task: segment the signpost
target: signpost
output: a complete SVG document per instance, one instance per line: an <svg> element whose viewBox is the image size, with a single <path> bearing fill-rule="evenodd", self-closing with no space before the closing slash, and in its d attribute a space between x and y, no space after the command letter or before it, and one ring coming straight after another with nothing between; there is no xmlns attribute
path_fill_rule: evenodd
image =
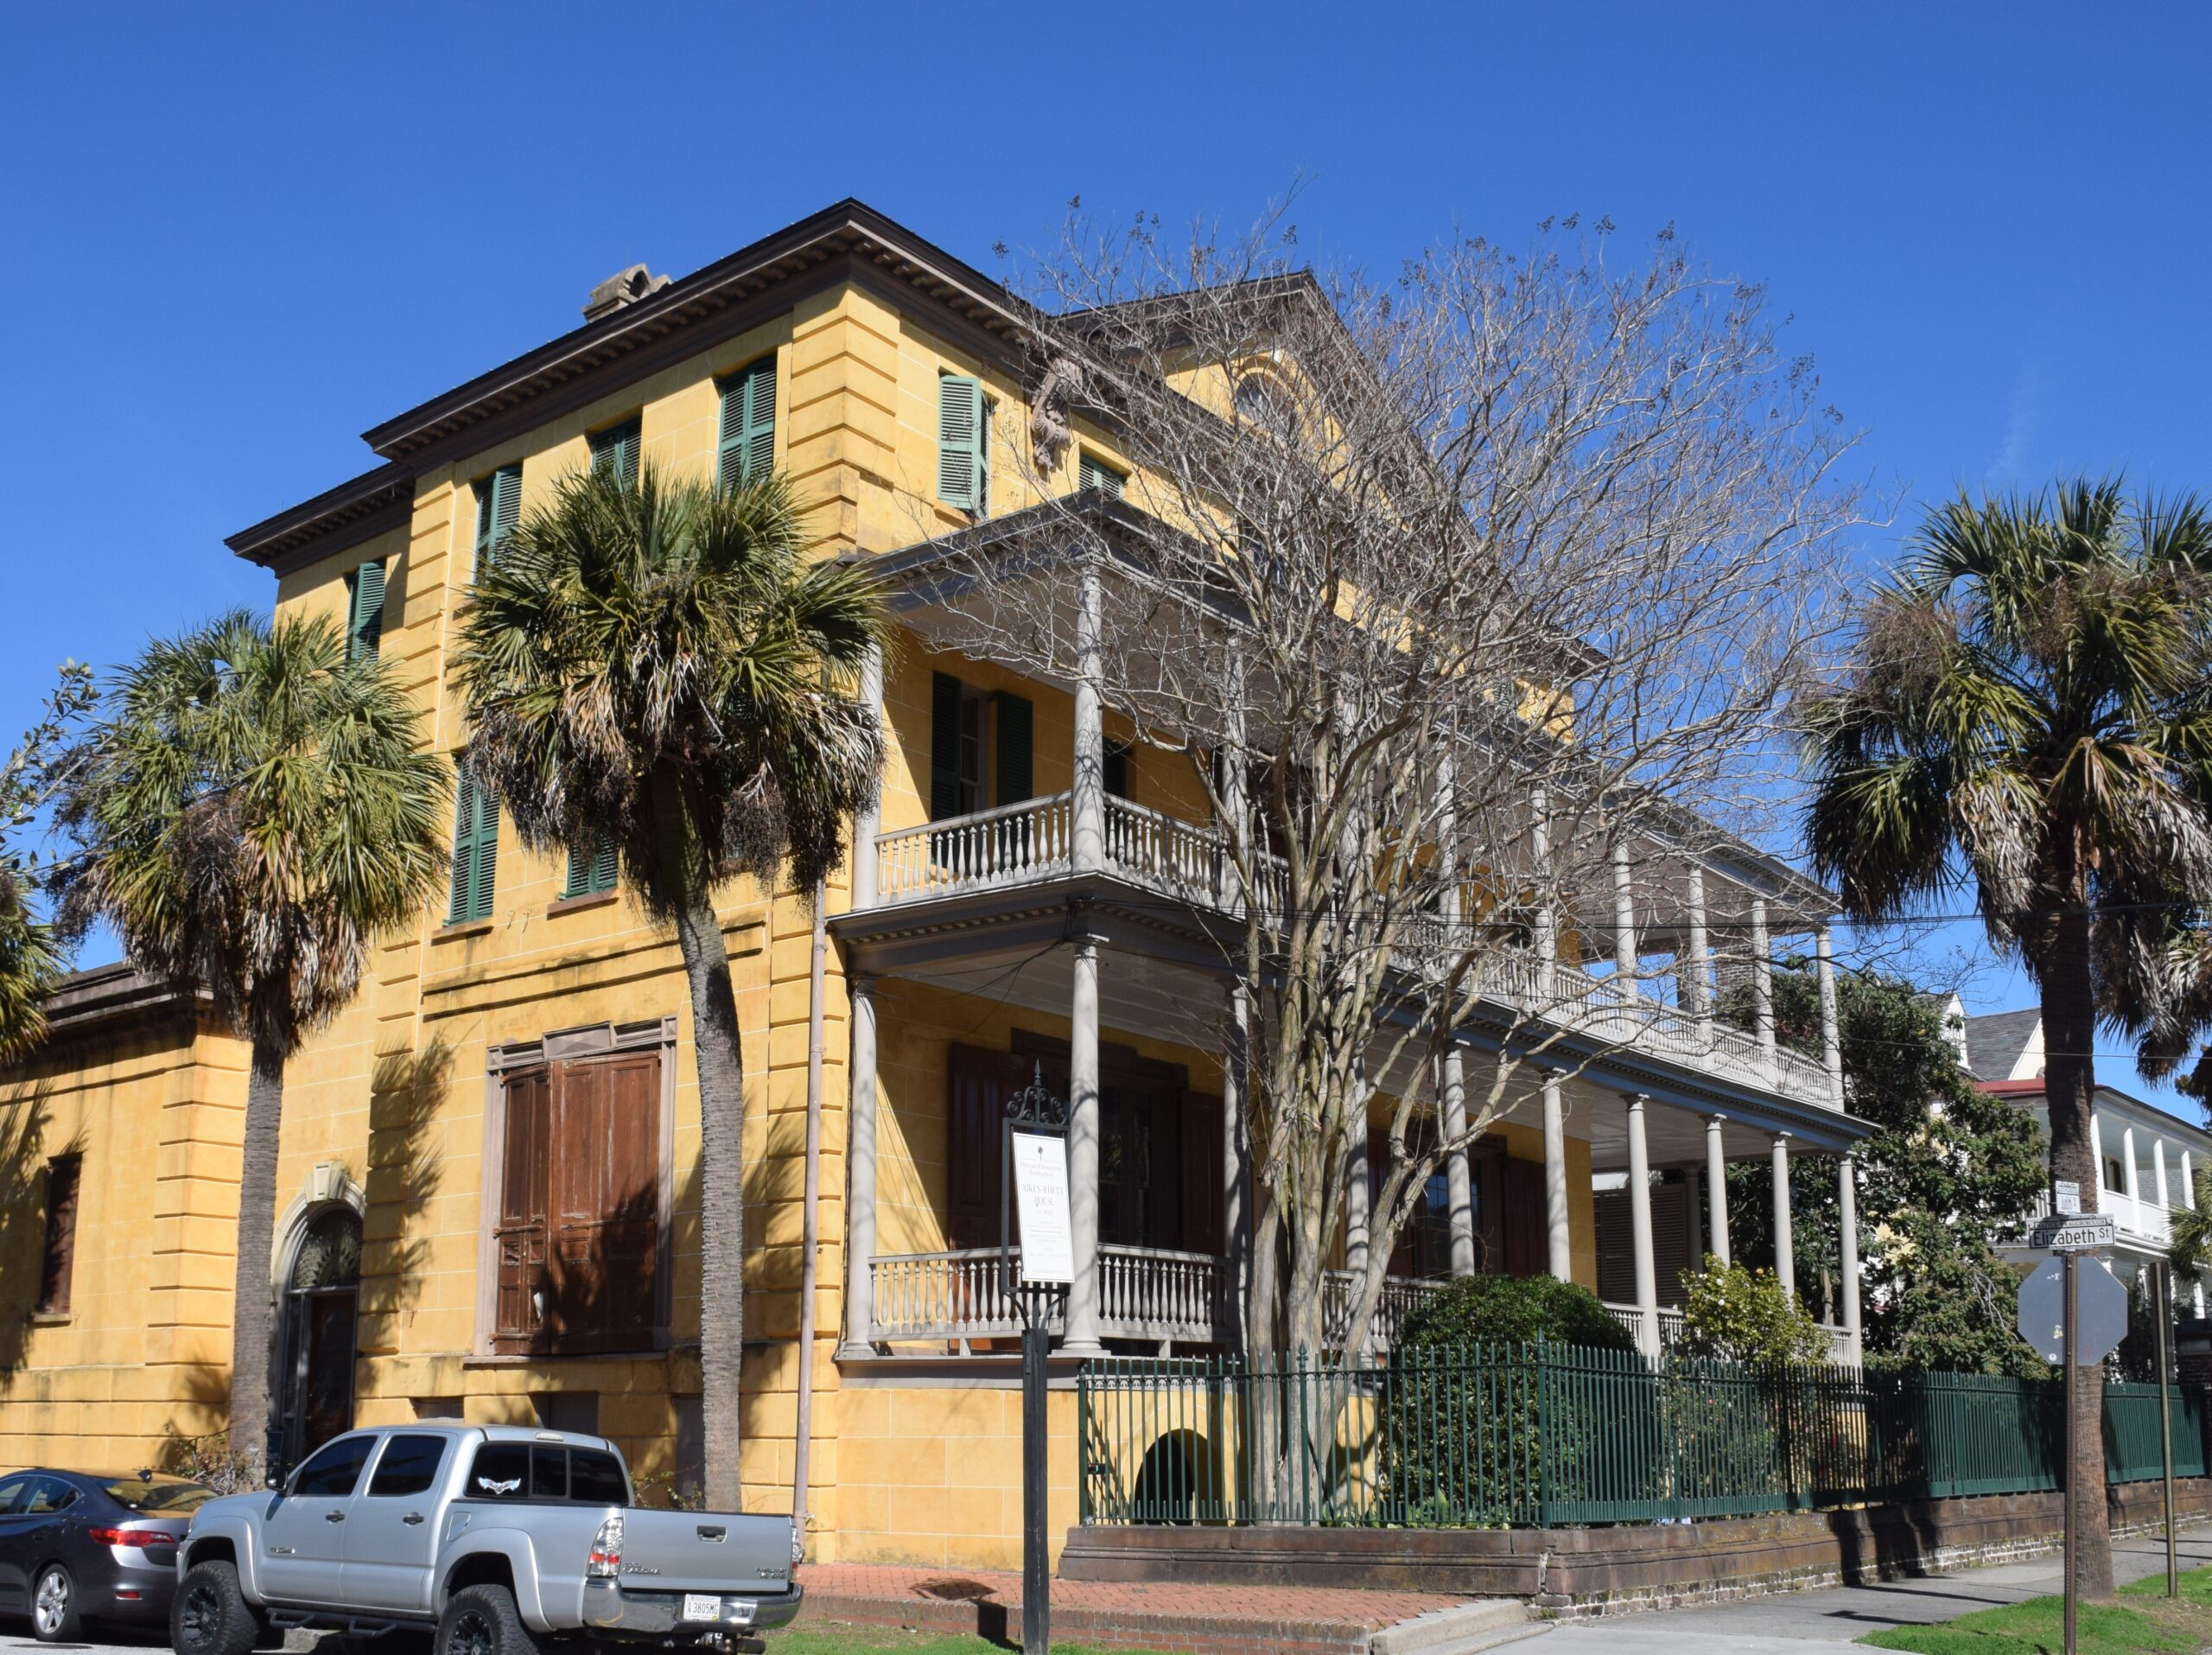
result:
<svg viewBox="0 0 2212 1655"><path fill-rule="evenodd" d="M1062 1295L1073 1278L1073 1259L1065 1153L1066 1104L1045 1086L1039 1064L1032 1085L1007 1099L1002 1127L1001 1283L1019 1307L1021 1321L1023 1465L1023 1563L1022 1649L1025 1655L1049 1655L1050 1582L1047 1532L1048 1363L1051 1319ZM1012 1260L1014 1229L1010 1203L1018 1199L1021 1245L1018 1283Z"/></svg>
<svg viewBox="0 0 2212 1655"><path fill-rule="evenodd" d="M2159 1410L2166 1566L2166 1595L2171 1599L2178 1597L2177 1540L2175 1527L2173 1457L2170 1395L2169 1346L2171 1326L2171 1264L2162 1258L2154 1267L2154 1316L2157 1330L2156 1358L2159 1391Z"/></svg>
<svg viewBox="0 0 2212 1655"><path fill-rule="evenodd" d="M2062 1480L2064 1520L2064 1650L2069 1655L2078 1651L2075 1470L2078 1433L2075 1408L2079 1366L2101 1362L2120 1342L2126 1332L2127 1291L2101 1260L2080 1257L2089 1249L2113 1244L2115 1226L2108 1214L2069 1213L2061 1209L2069 1187L2061 1183L2055 1192L2053 1216L2037 1223L2030 1232L2030 1245L2055 1253L2023 1282L2018 1295L2018 1327L2023 1338L2048 1360L2062 1362L2065 1391L2064 1467Z"/></svg>

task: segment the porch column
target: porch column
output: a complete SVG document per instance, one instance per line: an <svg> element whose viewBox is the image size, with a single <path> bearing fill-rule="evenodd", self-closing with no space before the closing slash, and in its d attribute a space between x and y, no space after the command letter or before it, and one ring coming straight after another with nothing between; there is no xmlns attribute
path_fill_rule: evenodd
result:
<svg viewBox="0 0 2212 1655"><path fill-rule="evenodd" d="M2158 1203L2161 1206L2170 1207L2175 1205L2169 1185L2164 1137L2154 1137L2152 1141L2152 1155L2154 1179Z"/></svg>
<svg viewBox="0 0 2212 1655"><path fill-rule="evenodd" d="M1249 1244L1245 1228L1243 1146L1243 1105L1248 1078L1249 1009L1249 991L1240 978L1232 982L1227 992L1223 1090L1222 1241L1226 1260L1226 1289L1233 1295L1230 1319L1241 1330L1247 1289ZM1245 1345L1240 1331L1238 1349Z"/></svg>
<svg viewBox="0 0 2212 1655"><path fill-rule="evenodd" d="M1832 1103L1840 1111L1845 1104L1840 1036L1840 1022L1830 927L1823 923L1816 933L1816 968L1821 1015L1824 1066L1827 1071Z"/></svg>
<svg viewBox="0 0 2212 1655"><path fill-rule="evenodd" d="M1859 1365L1863 1357L1859 1288L1859 1263L1856 1212L1855 1161L1847 1153L1839 1158L1840 1265L1842 1319L1847 1357L1853 1365Z"/></svg>
<svg viewBox="0 0 2212 1655"><path fill-rule="evenodd" d="M1074 736L1071 843L1072 865L1077 873L1096 871L1104 863L1104 814L1103 709L1103 587L1096 564L1087 564L1080 575L1076 630L1077 675L1074 691Z"/></svg>
<svg viewBox="0 0 2212 1655"><path fill-rule="evenodd" d="M1688 977L1681 985L1686 991L1686 1005L1694 1019L1700 1046L1709 1049L1713 1042L1713 990L1704 886L1701 869L1693 863L1688 871Z"/></svg>
<svg viewBox="0 0 2212 1655"><path fill-rule="evenodd" d="M2105 1160L2099 1120L2093 1109L2090 1123L2090 1136L2093 1167L2093 1175L2089 1191L2084 1194L2084 1200L2092 1202L2082 1210L2101 1209L2103 1205L2101 1200L2091 1200L2104 1189Z"/></svg>
<svg viewBox="0 0 2212 1655"><path fill-rule="evenodd" d="M1727 1196L1726 1164L1723 1143L1724 1117L1716 1114L1706 1118L1707 1166L1707 1190L1711 1251L1724 1266L1731 1263Z"/></svg>
<svg viewBox="0 0 2212 1655"><path fill-rule="evenodd" d="M1639 1325L1638 1345L1647 1356L1656 1356L1661 1349L1649 1180L1649 1171L1644 1117L1646 1097L1639 1093L1625 1093L1634 1276Z"/></svg>
<svg viewBox="0 0 2212 1655"><path fill-rule="evenodd" d="M2124 1191L2131 1201L2139 1201L2141 1198L2137 1159L2134 1129L2132 1123L2123 1126L2122 1144L2122 1173Z"/></svg>
<svg viewBox="0 0 2212 1655"><path fill-rule="evenodd" d="M839 1353L841 1358L865 1357L872 1353L872 1262L874 1251L877 1196L877 1029L874 978L853 973L847 979L849 1015L845 1334Z"/></svg>
<svg viewBox="0 0 2212 1655"><path fill-rule="evenodd" d="M1345 1266L1356 1275L1368 1268L1372 1197L1363 1088L1363 1100L1344 1159L1345 1195Z"/></svg>
<svg viewBox="0 0 2212 1655"><path fill-rule="evenodd" d="M1464 1146L1446 1156L1450 1273L1455 1276L1473 1275L1475 1260L1471 1169L1467 1151ZM1447 1138L1459 1138L1466 1131L1465 1098L1463 1054L1456 1041L1448 1047L1442 1059L1441 1111L1443 1130Z"/></svg>
<svg viewBox="0 0 2212 1655"><path fill-rule="evenodd" d="M1572 1280L1572 1257L1561 1081L1556 1071L1546 1070L1542 1083L1543 1135L1548 1273L1561 1282Z"/></svg>
<svg viewBox="0 0 2212 1655"><path fill-rule="evenodd" d="M1795 1297L1794 1244L1787 1133L1777 1133L1773 1140L1772 1153L1773 1194L1772 1198L1777 1276L1785 1292Z"/></svg>
<svg viewBox="0 0 2212 1655"><path fill-rule="evenodd" d="M1555 914L1548 898L1548 881L1550 874L1550 843L1548 790L1539 786L1531 792L1531 851L1540 882L1543 882L1535 922L1535 939L1539 969L1537 990L1543 1003L1541 1011L1548 1016L1557 996L1556 977L1557 929Z"/></svg>
<svg viewBox="0 0 2212 1655"><path fill-rule="evenodd" d="M855 912L874 907L878 896L878 864L875 840L880 830L880 813L879 799L872 792L867 804L855 814L851 854L850 905ZM883 697L882 663L880 647L870 646L864 658L860 676L861 697L881 722Z"/></svg>
<svg viewBox="0 0 2212 1655"><path fill-rule="evenodd" d="M1615 901L1614 952L1617 990L1624 1003L1633 1005L1638 996L1639 956L1628 846L1624 839L1618 839L1612 848L1611 855Z"/></svg>
<svg viewBox="0 0 2212 1655"><path fill-rule="evenodd" d="M2195 1210L2196 1204L2193 1181L2192 1152L2185 1147L2180 1151L2181 1205L2187 1209Z"/></svg>
<svg viewBox="0 0 2212 1655"><path fill-rule="evenodd" d="M1765 899L1754 897L1751 911L1751 938L1755 1030L1770 1079L1777 1077L1778 1064L1774 1004L1771 948Z"/></svg>
<svg viewBox="0 0 2212 1655"><path fill-rule="evenodd" d="M1067 1150L1073 1279L1068 1298L1063 1351L1071 1354L1098 1354L1102 1350L1097 1334L1100 1130L1098 1021L1099 937L1082 934L1075 939L1071 1006L1069 1111Z"/></svg>

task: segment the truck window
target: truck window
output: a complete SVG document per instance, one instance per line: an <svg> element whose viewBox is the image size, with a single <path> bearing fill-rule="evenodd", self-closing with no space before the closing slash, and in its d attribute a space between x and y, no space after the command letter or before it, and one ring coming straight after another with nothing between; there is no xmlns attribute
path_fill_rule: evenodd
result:
<svg viewBox="0 0 2212 1655"><path fill-rule="evenodd" d="M532 1499L538 1500L566 1500L569 1495L567 1449L559 1446L533 1446L531 1450L531 1491Z"/></svg>
<svg viewBox="0 0 2212 1655"><path fill-rule="evenodd" d="M416 1496L428 1491L435 1481L444 1456L446 1438L430 1435L399 1434L389 1438L372 1476L368 1492L370 1498Z"/></svg>
<svg viewBox="0 0 2212 1655"><path fill-rule="evenodd" d="M572 1448L569 1454L569 1496L574 1501L626 1506L630 1494L620 1461L613 1454L599 1450Z"/></svg>
<svg viewBox="0 0 2212 1655"><path fill-rule="evenodd" d="M528 1444L514 1442L486 1442L478 1448L464 1487L465 1496L482 1499L521 1499L529 1498L530 1455Z"/></svg>
<svg viewBox="0 0 2212 1655"><path fill-rule="evenodd" d="M372 1435L342 1437L314 1454L299 1470L289 1491L294 1497L345 1498L352 1494L376 1438Z"/></svg>

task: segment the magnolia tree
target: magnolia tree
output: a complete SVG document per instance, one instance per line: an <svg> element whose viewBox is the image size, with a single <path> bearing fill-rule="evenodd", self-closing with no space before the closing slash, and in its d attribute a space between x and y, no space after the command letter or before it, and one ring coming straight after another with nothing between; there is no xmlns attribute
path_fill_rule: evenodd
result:
<svg viewBox="0 0 2212 1655"><path fill-rule="evenodd" d="M1662 1006L1639 987L1632 939L1584 974L1613 929L1616 844L1632 844L1641 879L1659 842L1682 850L1762 800L1786 705L1828 632L1840 536L1857 518L1858 492L1835 476L1850 442L1805 363L1782 355L1758 290L1705 273L1662 235L1641 260L1615 264L1609 230L1549 225L1526 256L1471 239L1428 248L1387 283L1300 268L1274 218L1247 234L1168 245L1152 220L1111 236L1079 220L1030 271L1036 412L1014 457L1051 487L1078 419L1103 433L1132 468L1124 484L1084 489L950 543L962 595L950 642L1050 677L1090 676L1148 747L1183 754L1212 809L1230 921L1216 931L1240 996L1243 1135L1252 1190L1249 1348L1360 1348L1376 1314L1389 1254L1436 1171L1536 1085L1533 1063L1590 1059L1592 1039L1632 1044ZM1325 1276L1346 1218L1348 1161L1367 1143L1371 1113L1388 1131L1348 1329L1325 1328ZM1499 1057L1463 1068L1452 1035L1477 1025Z"/></svg>

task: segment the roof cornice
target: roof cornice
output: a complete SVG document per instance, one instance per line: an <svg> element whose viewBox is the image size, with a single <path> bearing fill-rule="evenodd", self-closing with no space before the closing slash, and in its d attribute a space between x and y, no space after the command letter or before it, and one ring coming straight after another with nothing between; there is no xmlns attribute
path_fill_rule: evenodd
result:
<svg viewBox="0 0 2212 1655"><path fill-rule="evenodd" d="M391 461L226 538L226 543L235 553L283 576L308 562L331 554L407 523L412 503L412 468Z"/></svg>

